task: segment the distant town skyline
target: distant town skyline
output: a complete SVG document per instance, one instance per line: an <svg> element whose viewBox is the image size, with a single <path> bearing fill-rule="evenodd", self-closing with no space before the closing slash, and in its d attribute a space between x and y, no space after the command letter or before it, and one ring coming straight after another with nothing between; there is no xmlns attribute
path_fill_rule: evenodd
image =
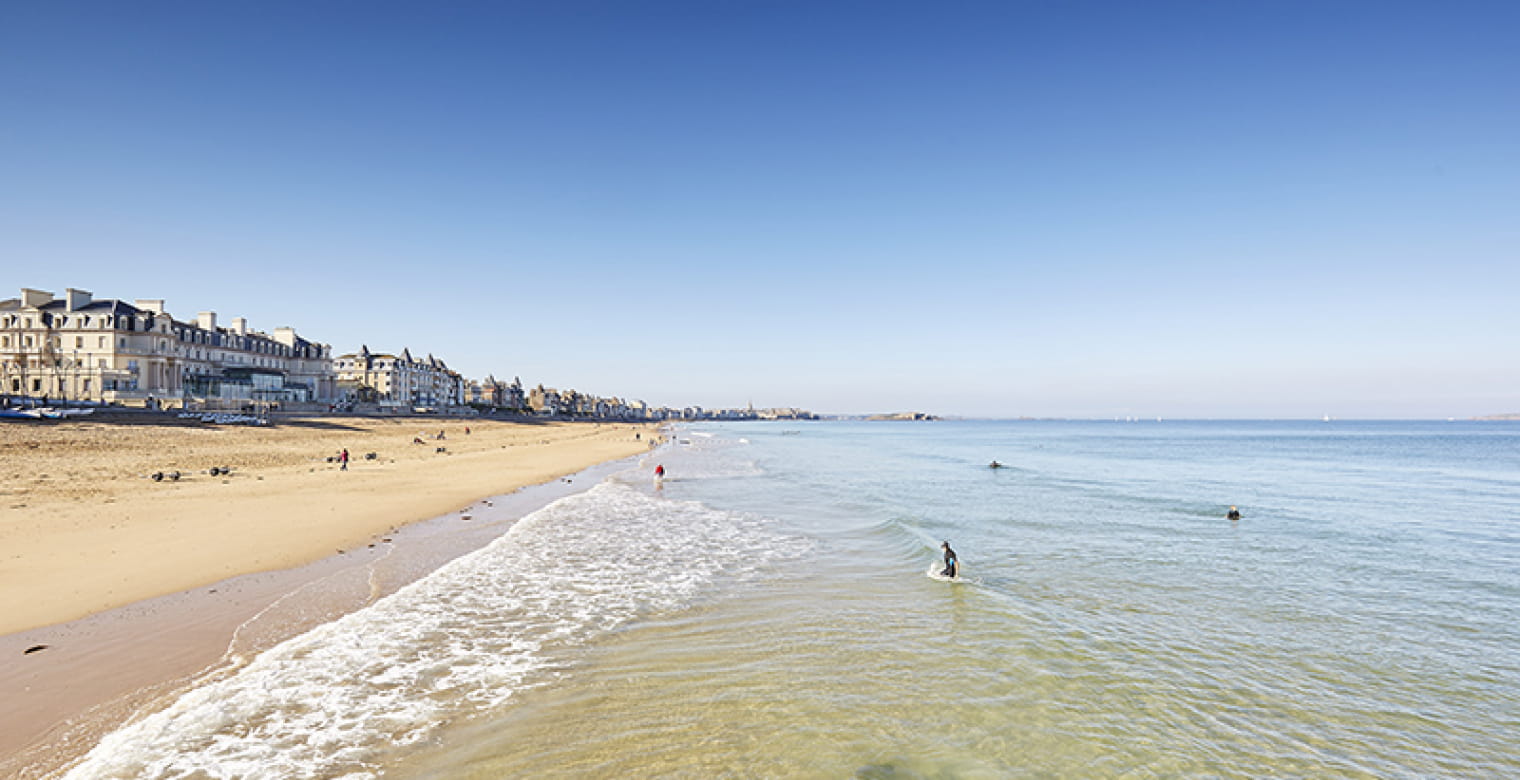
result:
<svg viewBox="0 0 1520 780"><path fill-rule="evenodd" d="M961 417L1444 418L1520 412L1520 306L1520 102L1516 95L1520 6L1504 3L1019 3L271 4L242 6L153 3L11 4L0 11L0 85L8 105L0 139L0 252L9 288L88 289L115 299L158 298L180 320L210 309L266 332L287 325L343 354L368 346L431 352L469 378L504 375L677 407L798 407L826 415L911 411Z"/></svg>

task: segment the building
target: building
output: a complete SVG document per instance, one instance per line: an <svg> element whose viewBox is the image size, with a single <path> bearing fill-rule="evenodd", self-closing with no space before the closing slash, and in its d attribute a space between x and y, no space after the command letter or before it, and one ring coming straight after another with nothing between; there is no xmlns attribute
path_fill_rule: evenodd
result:
<svg viewBox="0 0 1520 780"><path fill-rule="evenodd" d="M414 358L407 348L399 355L387 353L371 353L365 345L359 352L340 355L332 361L339 391L345 400L378 404L383 410L403 412L421 408L434 409L461 406L466 403L467 385L459 374L447 368L444 362L430 355L423 359Z"/></svg>
<svg viewBox="0 0 1520 780"><path fill-rule="evenodd" d="M469 403L480 406L521 411L526 409L526 396L519 377L515 378L513 383L509 385L497 379L491 374L485 380L468 382L466 396Z"/></svg>
<svg viewBox="0 0 1520 780"><path fill-rule="evenodd" d="M273 335L250 330L244 318L233 319L231 328L218 327L216 312L200 312L192 323L176 319L167 312L162 299L137 300L130 304L114 299L94 299L91 292L70 288L61 300L45 290L22 289L20 298L0 301L0 393L68 401L177 406L190 404L231 405L326 402L335 396L329 346L300 338L292 327L277 328Z"/></svg>

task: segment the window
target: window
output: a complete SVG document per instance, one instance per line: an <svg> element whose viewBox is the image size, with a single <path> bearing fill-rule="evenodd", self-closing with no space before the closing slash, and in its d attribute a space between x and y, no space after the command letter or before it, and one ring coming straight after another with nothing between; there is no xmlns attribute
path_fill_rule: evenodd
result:
<svg viewBox="0 0 1520 780"><path fill-rule="evenodd" d="M9 336L0 336L0 347L9 347L10 343Z"/></svg>
<svg viewBox="0 0 1520 780"><path fill-rule="evenodd" d="M29 347L33 346L33 338L30 334L24 337L24 342L25 340L24 346Z"/></svg>
<svg viewBox="0 0 1520 780"><path fill-rule="evenodd" d="M106 347L107 341L106 337L102 336L98 338L98 348L103 349Z"/></svg>
<svg viewBox="0 0 1520 780"><path fill-rule="evenodd" d="M127 346L127 342L125 337L119 338L119 348L125 350Z"/></svg>
<svg viewBox="0 0 1520 780"><path fill-rule="evenodd" d="M83 337L75 337L75 348L84 348L84 341Z"/></svg>

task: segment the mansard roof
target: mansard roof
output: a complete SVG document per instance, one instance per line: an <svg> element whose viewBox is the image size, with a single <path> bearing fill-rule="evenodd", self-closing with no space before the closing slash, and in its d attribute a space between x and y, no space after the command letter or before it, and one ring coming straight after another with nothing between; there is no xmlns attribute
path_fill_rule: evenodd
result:
<svg viewBox="0 0 1520 780"><path fill-rule="evenodd" d="M67 301L63 299L56 299L35 308L40 311L50 313L62 313L66 314L78 312L122 314L133 315L144 313L145 311L119 300L113 299L96 299L85 305L70 311L67 307ZM0 310L18 310L22 308L20 297L0 301Z"/></svg>

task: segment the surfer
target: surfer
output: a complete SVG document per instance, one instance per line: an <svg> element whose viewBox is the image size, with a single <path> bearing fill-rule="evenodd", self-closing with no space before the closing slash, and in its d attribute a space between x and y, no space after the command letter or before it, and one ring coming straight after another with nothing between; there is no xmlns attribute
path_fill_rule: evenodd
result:
<svg viewBox="0 0 1520 780"><path fill-rule="evenodd" d="M951 578L955 578L958 573L958 559L956 553L945 540L942 545L945 567L940 575Z"/></svg>
<svg viewBox="0 0 1520 780"><path fill-rule="evenodd" d="M1227 513L1227 518L1233 520L1237 520L1241 519L1241 514L1237 507L1232 505Z"/></svg>
<svg viewBox="0 0 1520 780"><path fill-rule="evenodd" d="M1002 468L1005 466L996 460L994 460L989 464L989 468L996 469Z"/></svg>
<svg viewBox="0 0 1520 780"><path fill-rule="evenodd" d="M654 472L655 479L658 481L663 481L665 474L665 470L662 464L657 466Z"/></svg>

